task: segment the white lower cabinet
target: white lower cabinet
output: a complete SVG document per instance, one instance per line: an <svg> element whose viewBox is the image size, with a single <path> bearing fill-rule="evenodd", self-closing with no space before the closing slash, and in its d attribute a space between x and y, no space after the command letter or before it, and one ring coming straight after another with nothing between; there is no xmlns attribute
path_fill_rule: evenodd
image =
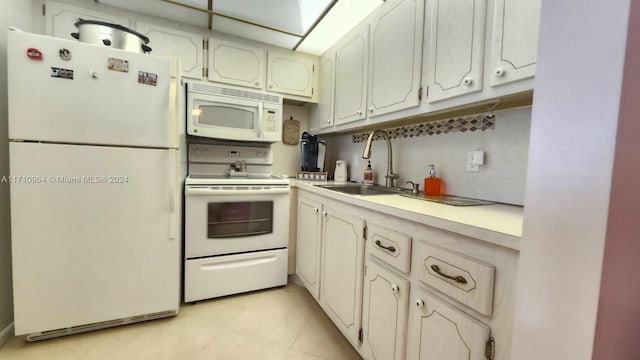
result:
<svg viewBox="0 0 640 360"><path fill-rule="evenodd" d="M359 346L359 333L361 326L361 315L364 249L364 220L326 206L322 214L323 222L321 280L321 288L320 305L334 323L354 346Z"/></svg>
<svg viewBox="0 0 640 360"><path fill-rule="evenodd" d="M299 189L297 208L297 275L328 316L365 360L509 360L517 273L518 251L355 205Z"/></svg>
<svg viewBox="0 0 640 360"><path fill-rule="evenodd" d="M315 299L318 300L320 295L320 271L321 239L322 213L322 204L304 197L300 195L297 205L297 230L296 259L296 273L303 284Z"/></svg>
<svg viewBox="0 0 640 360"><path fill-rule="evenodd" d="M425 290L414 286L411 291L411 299L413 299L413 305L410 311L409 322L408 359L425 360L485 360L493 357L486 357L485 351L492 355L492 341L489 327L462 312Z"/></svg>
<svg viewBox="0 0 640 360"><path fill-rule="evenodd" d="M405 359L407 321L409 298L409 282L376 262L367 260L364 285L363 314L363 331L361 351L366 359L385 360L400 360Z"/></svg>

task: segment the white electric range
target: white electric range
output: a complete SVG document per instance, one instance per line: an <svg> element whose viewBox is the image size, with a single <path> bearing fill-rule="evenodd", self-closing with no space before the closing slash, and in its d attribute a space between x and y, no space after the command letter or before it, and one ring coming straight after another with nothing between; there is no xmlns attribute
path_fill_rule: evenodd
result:
<svg viewBox="0 0 640 360"><path fill-rule="evenodd" d="M189 175L185 182L185 246L184 301L190 302L265 288L286 285L287 279L289 208L289 180L272 176L272 151L268 145L260 146L189 144ZM244 171L233 171L234 167ZM234 165L242 163L242 167Z"/></svg>

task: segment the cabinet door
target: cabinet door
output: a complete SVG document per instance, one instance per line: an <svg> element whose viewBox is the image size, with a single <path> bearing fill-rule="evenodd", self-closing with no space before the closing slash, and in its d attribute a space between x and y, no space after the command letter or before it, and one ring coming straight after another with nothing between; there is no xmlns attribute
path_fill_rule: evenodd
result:
<svg viewBox="0 0 640 360"><path fill-rule="evenodd" d="M424 0L396 0L386 2L379 10L379 15L375 17L371 25L369 93L369 100L367 110L370 116L380 115L419 105L419 91L421 78L423 31Z"/></svg>
<svg viewBox="0 0 640 360"><path fill-rule="evenodd" d="M485 360L485 349L490 338L490 328L456 309L422 289L413 288L411 293L414 303L410 311L409 322L408 359L431 360Z"/></svg>
<svg viewBox="0 0 640 360"><path fill-rule="evenodd" d="M336 51L331 51L320 58L320 67L319 100L318 106L319 106L320 119L319 128L322 129L332 127L334 123L334 111L335 67Z"/></svg>
<svg viewBox="0 0 640 360"><path fill-rule="evenodd" d="M136 21L136 30L146 36L150 39L149 45L152 49L151 54L162 56L176 56L180 62L181 75L190 78L203 79L203 39L202 35L182 31L172 28Z"/></svg>
<svg viewBox="0 0 640 360"><path fill-rule="evenodd" d="M78 28L75 27L75 23L80 19L89 20L95 20L107 22L129 27L129 19L116 15L99 12L77 7L67 4L63 4L55 2L46 2L45 15L45 22L46 34L50 36L72 40L71 33L78 32Z"/></svg>
<svg viewBox="0 0 640 360"><path fill-rule="evenodd" d="M368 261L365 270L363 310L363 346L362 350L368 359L391 360L401 360L405 358L405 347L409 301L409 282L385 269L373 261Z"/></svg>
<svg viewBox="0 0 640 360"><path fill-rule="evenodd" d="M302 197L298 198L297 213L296 273L301 281L316 300L319 300L320 290L320 281L321 227L322 223L321 218L322 204Z"/></svg>
<svg viewBox="0 0 640 360"><path fill-rule="evenodd" d="M534 76L535 72L540 15L541 0L496 0L495 5L493 29L494 29L493 50L492 57L493 61L491 81L492 86L510 82Z"/></svg>
<svg viewBox="0 0 640 360"><path fill-rule="evenodd" d="M440 100L480 90L482 89L484 36L485 30L486 0L471 0L457 1L435 0L429 3L428 12L431 24L430 41L430 57L428 65L429 102Z"/></svg>
<svg viewBox="0 0 640 360"><path fill-rule="evenodd" d="M323 216L323 234L322 239L323 253L322 257L321 300L320 304L328 315L349 341L355 346L359 345L358 338L361 321L362 287L363 277L364 245L363 232L364 224L363 220L326 207Z"/></svg>
<svg viewBox="0 0 640 360"><path fill-rule="evenodd" d="M337 125L364 119L366 115L365 111L366 103L368 53L369 43L369 26L367 24L348 36L337 49L335 83L335 119L334 123Z"/></svg>
<svg viewBox="0 0 640 360"><path fill-rule="evenodd" d="M315 69L319 60L315 57L297 53L288 53L272 51L268 51L267 84L267 90L280 93L306 97L311 98L314 94L314 83Z"/></svg>
<svg viewBox="0 0 640 360"><path fill-rule="evenodd" d="M264 49L212 38L209 39L208 80L254 88L264 89L264 74L265 70Z"/></svg>

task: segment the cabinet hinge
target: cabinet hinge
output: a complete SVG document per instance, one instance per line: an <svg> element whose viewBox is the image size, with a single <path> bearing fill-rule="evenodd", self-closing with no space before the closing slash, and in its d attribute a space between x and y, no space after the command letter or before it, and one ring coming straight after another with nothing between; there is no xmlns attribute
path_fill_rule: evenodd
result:
<svg viewBox="0 0 640 360"><path fill-rule="evenodd" d="M490 337L487 341L485 347L485 358L488 360L493 360L495 355L495 341L493 337Z"/></svg>
<svg viewBox="0 0 640 360"><path fill-rule="evenodd" d="M208 76L208 68L203 67L202 70L202 76L203 78L207 78Z"/></svg>
<svg viewBox="0 0 640 360"><path fill-rule="evenodd" d="M315 64L312 64L312 73L315 72Z"/></svg>
<svg viewBox="0 0 640 360"><path fill-rule="evenodd" d="M418 98L420 102L422 99L423 92L423 88L421 87L420 86L418 93Z"/></svg>
<svg viewBox="0 0 640 360"><path fill-rule="evenodd" d="M46 6L44 3L42 6L42 15L45 16L46 14Z"/></svg>
<svg viewBox="0 0 640 360"><path fill-rule="evenodd" d="M208 40L203 39L203 48L204 50L208 50L208 46L209 44Z"/></svg>
<svg viewBox="0 0 640 360"><path fill-rule="evenodd" d="M365 242L367 239L367 229L368 229L366 225L363 228L363 238Z"/></svg>
<svg viewBox="0 0 640 360"><path fill-rule="evenodd" d="M367 271L368 269L366 264L364 267L364 273L365 277L367 275Z"/></svg>
<svg viewBox="0 0 640 360"><path fill-rule="evenodd" d="M358 339L360 343L363 343L363 328L360 328L359 330Z"/></svg>

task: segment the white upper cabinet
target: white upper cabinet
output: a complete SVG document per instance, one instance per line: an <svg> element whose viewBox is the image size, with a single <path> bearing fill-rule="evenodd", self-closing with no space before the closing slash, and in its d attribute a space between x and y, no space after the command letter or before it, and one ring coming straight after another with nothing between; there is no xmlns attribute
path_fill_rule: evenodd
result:
<svg viewBox="0 0 640 360"><path fill-rule="evenodd" d="M337 125L359 120L365 119L366 115L365 109L367 97L367 86L369 39L369 25L366 24L348 35L337 47L335 82L335 112L334 123Z"/></svg>
<svg viewBox="0 0 640 360"><path fill-rule="evenodd" d="M320 62L319 100L318 105L319 115L320 121L318 125L320 129L327 128L333 126L334 120L334 106L335 84L335 73L336 51L330 51L321 57Z"/></svg>
<svg viewBox="0 0 640 360"><path fill-rule="evenodd" d="M369 99L367 109L369 116L381 115L418 105L422 63L422 56L424 4L424 0L389 0L380 7L373 17L371 24L370 40L369 81Z"/></svg>
<svg viewBox="0 0 640 360"><path fill-rule="evenodd" d="M430 25L429 55L428 66L428 82L429 90L428 101L432 102L468 93L482 90L484 43L486 8L486 0L458 0L454 1L440 0L429 1L428 10L428 21Z"/></svg>
<svg viewBox="0 0 640 360"><path fill-rule="evenodd" d="M540 18L541 0L495 0L493 51L492 57L493 73L491 77L491 85L497 85L535 76L535 69Z"/></svg>
<svg viewBox="0 0 640 360"><path fill-rule="evenodd" d="M80 19L89 20L97 20L121 25L127 27L129 26L129 21L127 18L112 14L105 13L77 7L67 4L63 4L55 2L46 2L45 7L45 27L47 35L64 39L73 40L70 34L78 31L74 24Z"/></svg>
<svg viewBox="0 0 640 360"><path fill-rule="evenodd" d="M183 31L173 28L137 21L136 24L136 30L146 36L150 39L149 45L152 49L151 54L162 56L175 56L179 59L182 75L189 78L202 79L204 66L203 63L203 36L198 34Z"/></svg>
<svg viewBox="0 0 640 360"><path fill-rule="evenodd" d="M308 98L317 97L315 86L317 83L317 75L315 70L318 65L318 58L313 56L301 53L273 51L269 50L267 55L268 59L267 64L267 90L275 92Z"/></svg>
<svg viewBox="0 0 640 360"><path fill-rule="evenodd" d="M208 77L209 80L219 82L255 88L260 89L264 89L265 60L264 50L260 48L213 38L209 38Z"/></svg>

